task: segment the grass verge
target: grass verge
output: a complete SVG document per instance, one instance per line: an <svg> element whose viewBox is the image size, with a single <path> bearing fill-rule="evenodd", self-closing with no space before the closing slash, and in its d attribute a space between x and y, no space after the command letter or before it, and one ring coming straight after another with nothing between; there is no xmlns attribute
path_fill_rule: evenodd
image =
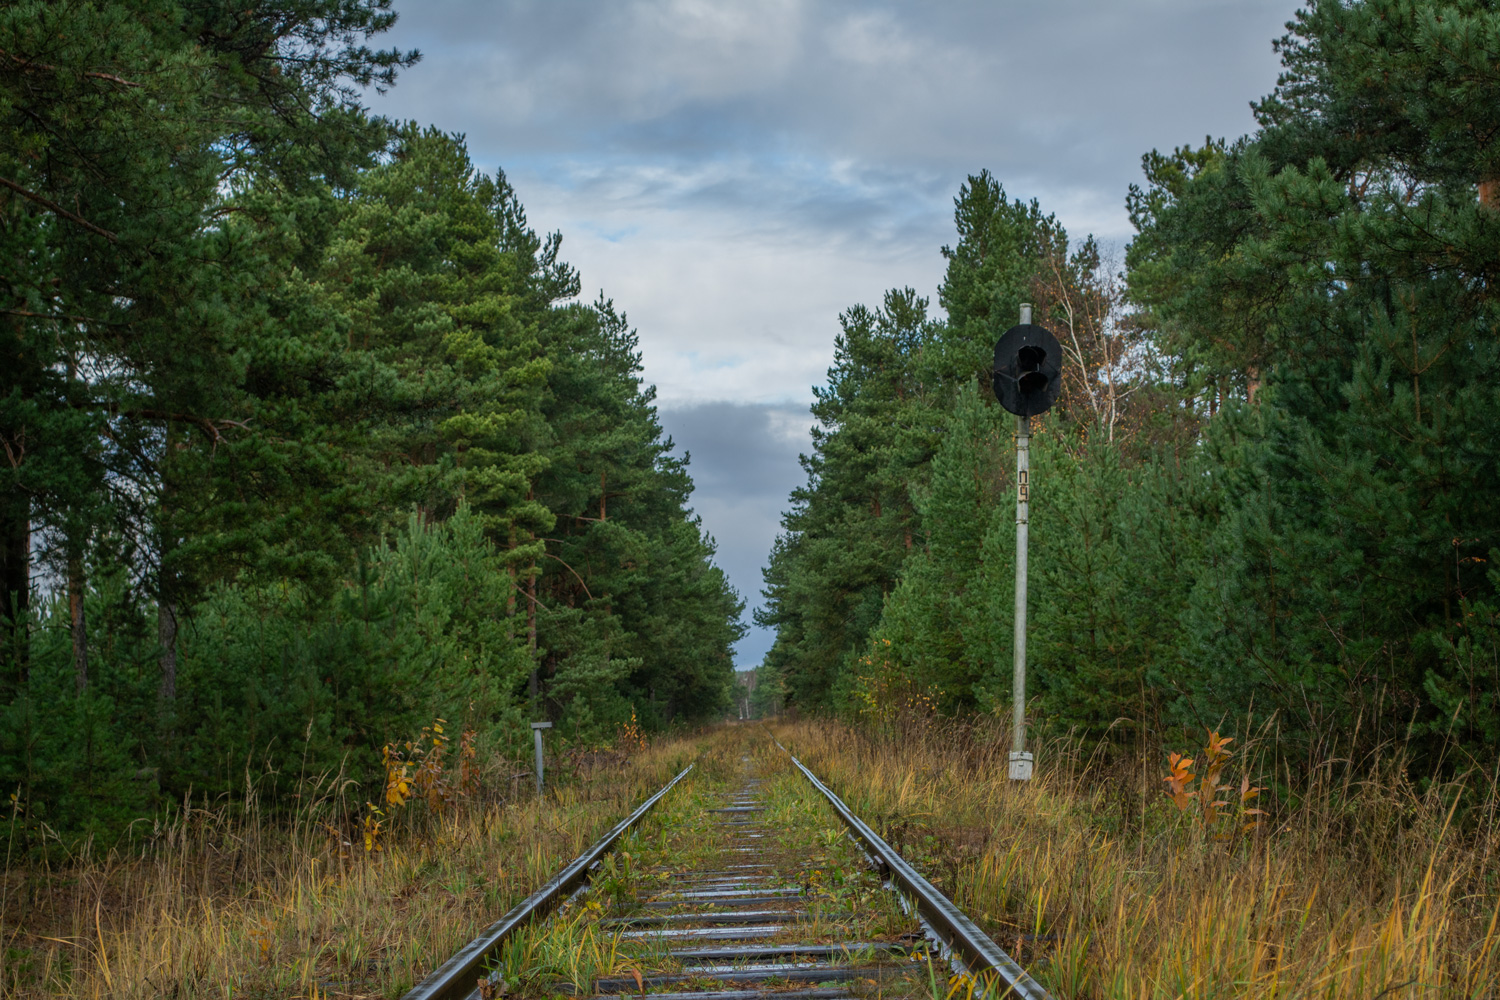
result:
<svg viewBox="0 0 1500 1000"><path fill-rule="evenodd" d="M55 868L6 868L0 881L0 996L114 998L395 998L578 854L695 756L694 739L661 741L630 756L592 762L588 779L551 790L540 802L530 795L504 802L479 793L456 797L431 813L421 801L387 817L357 809L349 821L336 779L309 784L302 809L293 817L272 822L249 790L241 802L185 805L155 827L140 849L97 856L86 852Z"/></svg>
<svg viewBox="0 0 1500 1000"><path fill-rule="evenodd" d="M774 723L771 730L1058 997L1096 1000L1207 997L1365 1000L1392 998L1492 998L1500 996L1500 840L1494 784L1460 795L1453 785L1414 786L1396 766L1375 771L1385 777L1312 782L1293 803L1268 804L1265 816L1249 813L1254 800L1225 757L1210 795L1178 773L1181 809L1167 793L1168 762L1140 761L1112 767L1084 761L1060 745L1039 752L1038 779L1019 787L1007 781L1005 737L986 728L933 722L881 738L822 721Z"/></svg>

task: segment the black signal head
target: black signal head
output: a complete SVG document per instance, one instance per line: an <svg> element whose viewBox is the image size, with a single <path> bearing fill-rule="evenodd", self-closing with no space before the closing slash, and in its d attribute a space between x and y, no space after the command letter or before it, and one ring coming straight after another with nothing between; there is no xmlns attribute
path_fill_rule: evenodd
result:
<svg viewBox="0 0 1500 1000"><path fill-rule="evenodd" d="M1020 324L1009 329L996 344L992 385L997 398L1005 409L1020 416L1034 416L1046 412L1054 404L1060 391L1062 355L1057 339L1043 327L1032 324Z"/></svg>

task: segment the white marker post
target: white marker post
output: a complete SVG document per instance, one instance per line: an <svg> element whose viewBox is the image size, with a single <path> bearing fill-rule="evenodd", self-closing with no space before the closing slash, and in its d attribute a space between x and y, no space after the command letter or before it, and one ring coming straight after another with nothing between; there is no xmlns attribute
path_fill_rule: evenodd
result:
<svg viewBox="0 0 1500 1000"><path fill-rule="evenodd" d="M544 769L543 756L543 741L542 730L552 728L552 722L545 721L530 723L534 734L536 784L538 797L542 796L543 790Z"/></svg>
<svg viewBox="0 0 1500 1000"><path fill-rule="evenodd" d="M1028 416L1016 415L1017 493L1014 628L1013 704L1013 747L1009 754L1009 779L1021 781L1031 780L1033 767L1033 754L1025 750L1026 651L1028 563L1029 449L1030 429ZM1032 305L1024 302L1020 307L1020 325L1030 325L1032 321Z"/></svg>

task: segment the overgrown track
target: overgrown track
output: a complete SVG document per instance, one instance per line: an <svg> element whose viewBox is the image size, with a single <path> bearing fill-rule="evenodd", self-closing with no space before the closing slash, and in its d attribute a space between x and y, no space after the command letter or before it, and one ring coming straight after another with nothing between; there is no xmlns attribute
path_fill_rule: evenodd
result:
<svg viewBox="0 0 1500 1000"><path fill-rule="evenodd" d="M654 1000L748 1000L759 997L839 999L848 997L1005 996L1050 1000L1042 988L786 751L761 744L716 781L705 780L667 794L686 775L684 771L583 856L407 995L407 1000L446 1000L466 997L652 994ZM545 923L529 923L576 884L580 886ZM669 814L646 822L647 813L658 801Z"/></svg>

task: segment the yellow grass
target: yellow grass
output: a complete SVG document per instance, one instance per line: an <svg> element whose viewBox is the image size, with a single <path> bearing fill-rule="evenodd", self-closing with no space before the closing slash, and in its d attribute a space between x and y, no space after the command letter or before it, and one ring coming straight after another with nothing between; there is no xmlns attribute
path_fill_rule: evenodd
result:
<svg viewBox="0 0 1500 1000"><path fill-rule="evenodd" d="M1452 785L1418 791L1395 766L1378 769L1385 777L1337 784L1316 779L1295 807L1274 806L1262 832L1218 840L1166 797L1164 758L1113 768L1084 765L1056 746L1038 753L1038 779L1017 789L1006 780L1005 741L983 729L938 723L908 725L898 737L874 738L825 722L774 724L774 732L974 916L1060 998L1319 998L1325 1000L1500 997L1500 846L1494 785L1471 790L1460 814Z"/></svg>
<svg viewBox="0 0 1500 1000"><path fill-rule="evenodd" d="M325 780L321 797L310 787L306 805L289 824L269 822L252 792L241 802L185 807L155 829L143 849L77 858L54 871L7 869L0 883L0 996L23 998L59 996L96 998L201 997L394 997L401 993L575 856L693 757L694 742L662 741L622 762L611 762L539 803L528 793L508 802L474 795L424 823L393 812L373 854L360 842L359 817L337 821L351 792Z"/></svg>
<svg viewBox="0 0 1500 1000"><path fill-rule="evenodd" d="M1108 767L1079 760L1065 747L1042 747L1036 781L1018 789L1005 780L1005 741L985 728L943 723L907 725L899 734L878 738L827 722L773 723L772 730L1061 998L1316 998L1326 1000L1500 997L1500 841L1495 788L1471 786L1460 810L1454 786L1415 787L1395 764L1370 768L1377 777L1335 783L1320 769L1296 804L1273 803L1263 832L1218 840L1164 795L1165 755L1160 751ZM312 793L290 823L270 821L251 793L242 801L176 811L135 852L81 857L50 871L9 867L0 881L0 997L394 997L515 903L706 747L702 739L658 743L625 762L608 763L538 805L526 794L507 802L477 796L426 824L394 814L373 857L358 842L358 816L338 822L340 795ZM1225 779L1238 789L1239 757L1226 767ZM1202 757L1199 747L1169 748Z"/></svg>

